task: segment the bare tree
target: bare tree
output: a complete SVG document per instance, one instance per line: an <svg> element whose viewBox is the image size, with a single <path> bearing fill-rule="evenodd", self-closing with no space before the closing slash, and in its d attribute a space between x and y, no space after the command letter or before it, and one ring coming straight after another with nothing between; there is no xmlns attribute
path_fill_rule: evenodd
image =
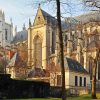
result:
<svg viewBox="0 0 100 100"><path fill-rule="evenodd" d="M64 60L63 47L63 39L62 34L61 21L61 13L60 4L60 0L56 0L57 10L57 24L59 37L60 47L60 51L61 55L60 53L61 57L60 59L61 61L60 65L61 63L60 67L61 66L62 82L62 100L66 100L65 89L65 73L64 64Z"/></svg>
<svg viewBox="0 0 100 100"><path fill-rule="evenodd" d="M86 6L90 8L91 10L95 11L100 10L100 0L83 0L83 1L85 5Z"/></svg>
<svg viewBox="0 0 100 100"><path fill-rule="evenodd" d="M97 82L96 77L97 69L99 58L100 60L100 49L97 49L96 53L97 51L96 56L95 58L91 57L90 58L90 59L92 63L91 78L92 76L91 85L91 97L94 99L98 98L96 96L96 80Z"/></svg>
<svg viewBox="0 0 100 100"><path fill-rule="evenodd" d="M63 40L62 33L61 20L61 11L60 4L60 0L41 0L37 2L33 2L37 4L38 3L42 4L47 3L53 1L51 2L55 2L57 9L57 25L58 29L57 27L59 36L60 48L60 57L61 63L60 61L61 66L61 70L62 80L62 100L66 100L65 91L65 75L64 64L64 60L63 47Z"/></svg>
<svg viewBox="0 0 100 100"><path fill-rule="evenodd" d="M58 29L57 27L58 32L59 36L58 34L59 40L59 44L60 42L59 47L60 51L59 49L60 53L60 65L61 69L62 81L62 100L66 100L66 96L65 92L66 94L65 87L65 76L64 61L63 46L63 41L62 30L61 21L61 17L64 18L60 15L63 14L68 13L71 11L67 12L68 9L65 9L64 5L65 6L69 6L65 8L67 8L70 7L71 9L71 5L70 1L71 2L70 0L37 0L37 3L36 1L32 2L32 4L36 4L40 3L41 4L45 4L46 2L46 5L49 1L49 3L53 2L53 4L56 4L57 12L57 25ZM64 10L61 9L62 6ZM65 11L64 12L64 13L61 12ZM69 1L69 5L68 3Z"/></svg>

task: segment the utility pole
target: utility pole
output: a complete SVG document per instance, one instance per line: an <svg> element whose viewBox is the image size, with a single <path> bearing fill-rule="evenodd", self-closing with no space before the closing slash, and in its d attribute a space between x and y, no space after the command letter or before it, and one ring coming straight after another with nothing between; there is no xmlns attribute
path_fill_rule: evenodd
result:
<svg viewBox="0 0 100 100"><path fill-rule="evenodd" d="M66 94L65 85L65 74L64 61L63 47L63 39L62 34L61 21L61 17L60 4L60 0L56 0L57 10L57 25L59 37L60 47L60 64L61 68L62 82L62 100L66 100L66 95L65 92Z"/></svg>

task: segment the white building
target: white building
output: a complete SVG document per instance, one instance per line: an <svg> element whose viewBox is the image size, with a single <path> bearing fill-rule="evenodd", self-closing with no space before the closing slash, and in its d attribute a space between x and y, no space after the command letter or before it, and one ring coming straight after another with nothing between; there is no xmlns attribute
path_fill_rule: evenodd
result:
<svg viewBox="0 0 100 100"><path fill-rule="evenodd" d="M0 11L0 45L4 47L8 45L10 45L10 44L13 39L13 24L11 20L11 23L6 23L5 20L5 15L3 11L1 9Z"/></svg>
<svg viewBox="0 0 100 100"><path fill-rule="evenodd" d="M80 63L75 60L65 57L64 59L65 75L65 85L66 89L70 89L70 93L76 94L74 93L76 92L81 95L82 94L87 94L88 92L88 86L90 83L90 76L89 74ZM54 69L53 67L55 66L51 66L52 72L51 70L50 77L50 85L53 86L62 86L62 80L61 76L62 77L61 73L61 69L59 65L60 65L59 63L58 66Z"/></svg>

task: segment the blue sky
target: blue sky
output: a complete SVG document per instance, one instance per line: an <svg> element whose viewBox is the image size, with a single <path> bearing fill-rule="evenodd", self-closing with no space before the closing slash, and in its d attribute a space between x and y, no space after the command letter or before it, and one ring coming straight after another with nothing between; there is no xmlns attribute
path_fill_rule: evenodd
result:
<svg viewBox="0 0 100 100"><path fill-rule="evenodd" d="M33 24L34 18L34 17L36 14L37 6L34 5L34 2L31 1L40 1L38 0L0 0L0 9L2 9L5 13L6 19L6 23L7 21L9 24L10 20L11 17L14 24L15 25L17 25L18 31L22 29L23 24L25 23L28 28L28 21L30 17ZM64 12L63 16L70 16L70 14L68 13L66 13L70 11L72 14L72 16L77 15L78 15L84 12L82 9L83 9L79 1L81 0L71 0L73 3L70 5L73 7L69 8L68 9L67 5L62 6L63 12ZM55 8L53 4L43 4L45 5L41 5L41 8L53 15L55 16L56 12ZM69 2L71 1L69 0L68 0ZM64 0L60 0L62 1ZM79 2L76 2L77 1Z"/></svg>

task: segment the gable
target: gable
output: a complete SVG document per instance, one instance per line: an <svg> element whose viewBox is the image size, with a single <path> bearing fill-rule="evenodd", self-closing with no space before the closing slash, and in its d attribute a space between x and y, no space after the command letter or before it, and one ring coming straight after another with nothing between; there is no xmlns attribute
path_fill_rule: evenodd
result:
<svg viewBox="0 0 100 100"><path fill-rule="evenodd" d="M45 23L45 21L41 8L39 7L35 18L34 25L39 25Z"/></svg>

